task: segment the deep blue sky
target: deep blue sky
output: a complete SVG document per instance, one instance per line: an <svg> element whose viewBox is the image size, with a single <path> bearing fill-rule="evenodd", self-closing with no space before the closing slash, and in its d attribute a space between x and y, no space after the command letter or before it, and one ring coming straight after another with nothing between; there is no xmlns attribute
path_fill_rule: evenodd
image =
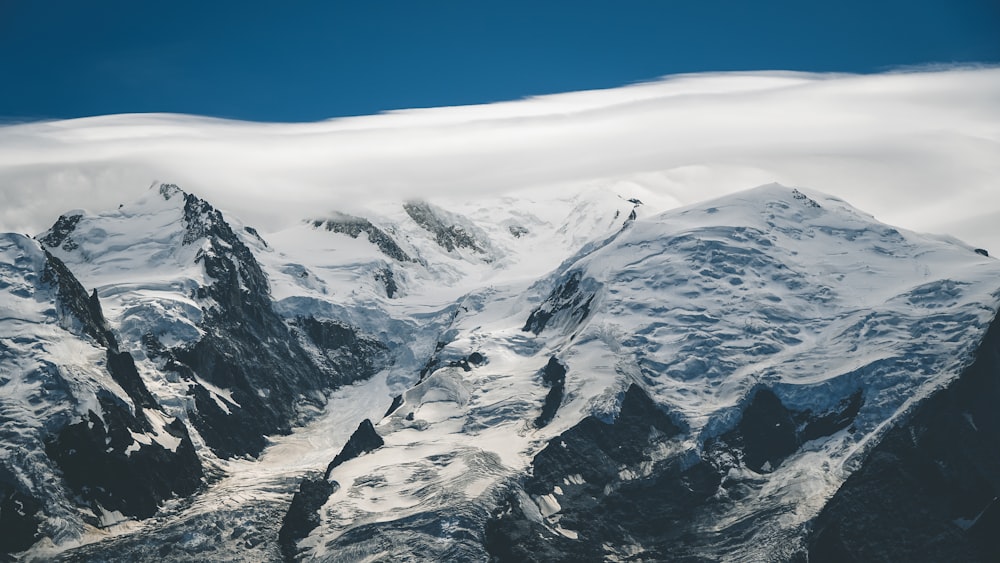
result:
<svg viewBox="0 0 1000 563"><path fill-rule="evenodd" d="M404 108L482 103L564 91L612 87L681 72L778 69L875 73L899 66L962 62L1000 63L1000 0L786 0L753 2L745 0L408 1L380 0L335 1L119 0L0 0L0 120L6 122L130 112L176 112L265 121L306 121Z"/></svg>

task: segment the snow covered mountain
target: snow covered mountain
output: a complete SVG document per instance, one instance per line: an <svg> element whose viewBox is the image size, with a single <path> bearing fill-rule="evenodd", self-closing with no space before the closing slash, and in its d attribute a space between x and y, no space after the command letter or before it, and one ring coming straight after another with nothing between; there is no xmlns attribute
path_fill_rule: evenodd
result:
<svg viewBox="0 0 1000 563"><path fill-rule="evenodd" d="M160 503L176 495L191 495L201 483L203 471L184 423L168 414L148 390L129 353L121 350L113 332L109 329L96 294L89 295L63 263L41 247L37 241L9 233L0 239L0 284L5 294L0 306L0 356L4 361L0 377L0 417L3 421L3 448L0 460L0 524L3 530L0 550L13 553L30 547L39 534L57 543L77 538L88 527L110 525L129 518L153 517Z"/></svg>
<svg viewBox="0 0 1000 563"><path fill-rule="evenodd" d="M295 228L264 234L174 186L156 185L143 197L106 213L68 212L36 240L4 235L0 331L5 456L0 477L4 550L24 558L215 560L757 560L865 560L883 554L961 553L966 561L989 557L1000 490L1000 420L988 405L999 399L1000 334L989 330L1000 303L1000 262L957 241L893 229L832 196L771 185L678 210L632 184L571 193L525 192L494 201L370 202L345 212L306 218ZM117 492L67 452L106 436L109 448L91 454L116 471ZM913 518L878 537L859 518L888 518L905 498ZM911 498L931 478L939 494L932 507ZM899 540L910 529L935 532L935 543ZM908 476L895 490L881 482L889 470Z"/></svg>

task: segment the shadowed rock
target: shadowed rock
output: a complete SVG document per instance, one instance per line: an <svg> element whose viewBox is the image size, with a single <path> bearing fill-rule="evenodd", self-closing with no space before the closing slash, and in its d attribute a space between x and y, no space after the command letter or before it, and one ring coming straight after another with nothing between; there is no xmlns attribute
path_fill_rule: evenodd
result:
<svg viewBox="0 0 1000 563"><path fill-rule="evenodd" d="M349 460L374 450L382 446L385 443L375 430L370 420L364 419L337 456L331 461L326 470L325 477L328 481L332 472L336 467Z"/></svg>

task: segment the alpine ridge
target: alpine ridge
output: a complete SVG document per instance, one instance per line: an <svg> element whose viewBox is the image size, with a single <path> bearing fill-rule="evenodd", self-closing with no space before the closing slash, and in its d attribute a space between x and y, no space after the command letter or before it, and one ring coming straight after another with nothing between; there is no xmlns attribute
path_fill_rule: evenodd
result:
<svg viewBox="0 0 1000 563"><path fill-rule="evenodd" d="M989 406L998 398L997 321L1000 293L1000 262L957 240L923 235L885 225L834 196L771 184L697 205L667 210L656 195L631 184L587 190L514 194L494 201L372 202L264 233L176 186L159 184L111 212L68 211L36 239L6 233L0 240L0 416L4 422L0 468L0 551L20 560L107 560L806 561L918 560L923 557L989 561L1000 526L994 499L1000 495L1000 424Z"/></svg>

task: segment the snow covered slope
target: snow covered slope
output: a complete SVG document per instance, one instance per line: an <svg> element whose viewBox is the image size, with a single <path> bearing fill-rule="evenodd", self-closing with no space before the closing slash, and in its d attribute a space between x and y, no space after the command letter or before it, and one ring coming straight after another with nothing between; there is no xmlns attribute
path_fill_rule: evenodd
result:
<svg viewBox="0 0 1000 563"><path fill-rule="evenodd" d="M573 559L573 553L656 559L678 557L786 559L801 551L802 526L814 517L883 431L922 399L953 381L970 362L1000 299L1000 264L960 244L900 231L877 222L837 199L776 186L766 187L630 223L603 240L594 241L536 284L498 285L466 295L421 379L375 427L385 445L331 469L329 477L338 484L318 509L317 525L298 545L306 557L339 560L409 556L429 558ZM671 543L675 535L614 528L616 494L667 476L700 482L685 488L700 497L671 516L688 537ZM602 448L627 405L637 405L639 442L628 455ZM594 469L594 456L604 459L605 473Z"/></svg>
<svg viewBox="0 0 1000 563"><path fill-rule="evenodd" d="M605 491L675 474L675 481L702 480L697 507L656 508L674 519L675 535L638 535L623 543L586 542L613 557L677 558L786 559L799 552L802 527L820 509L883 431L929 394L951 383L971 361L987 326L997 314L998 264L962 245L924 237L882 225L835 198L768 186L639 222L596 251L583 253L540 287L545 298L535 311L553 314L544 327L530 322L523 327L542 337L568 369L563 407L572 421L588 414L609 422L618 411L623 389L635 385L680 428L669 440L652 440L654 453L604 481L595 496L608 504L622 498ZM550 454L533 459L534 474L527 483L549 526L574 530L570 535L591 536L598 526L584 505L549 515L540 498L560 487L567 496L596 493L586 484L561 482L552 472ZM503 538L524 540L500 525Z"/></svg>
<svg viewBox="0 0 1000 563"><path fill-rule="evenodd" d="M350 327L324 325L311 317L299 319L295 329L274 311L269 278L254 256L267 250L267 244L253 228L230 222L210 204L171 185L154 186L144 197L119 207L116 211L97 215L75 212L64 215L40 240L71 267L84 282L95 289L107 305L108 319L120 332L125 347L140 361L138 365L152 393L178 416L192 421L199 444L204 443L220 458L258 454L266 443L265 435L286 432L307 413L301 409L324 404L323 392L343 383L373 374L381 363L381 343L355 335ZM331 330L342 338L336 342L314 341L324 336L329 340Z"/></svg>
<svg viewBox="0 0 1000 563"><path fill-rule="evenodd" d="M107 526L133 517L144 518L154 514L159 504L173 497L191 494L201 482L202 469L184 424L167 414L149 393L135 369L131 355L120 351L115 337L103 319L100 302L86 292L61 261L47 253L36 241L17 234L0 235L0 360L0 419L3 423L0 453L0 521L3 531L0 547L1 552L21 551L36 541L36 535L57 543L75 541L89 526Z"/></svg>
<svg viewBox="0 0 1000 563"><path fill-rule="evenodd" d="M481 227L462 215L424 202L394 202L381 213L367 211L379 227L367 219L342 215L310 221L273 237L279 247L265 241L256 230L222 214L206 202L171 185L156 185L140 198L98 215L81 210L66 213L38 240L80 277L102 302L101 324L105 317L118 336L106 336L129 357L148 397L189 430L200 458L209 467L210 481L226 476L208 499L259 493L301 476L301 463L243 462L233 457L258 454L270 438L314 417L330 398L325 393L340 385L378 374L363 399L348 388L346 400L357 404L330 404L336 424L331 437L386 409L394 395L415 381L461 295L491 277L515 274L513 252L526 252L527 244L514 248L511 241L560 241L548 251L561 259L591 230L615 229L637 205L604 191L559 201L561 206L535 205L554 219L550 224L518 208ZM120 519L103 521L101 533L78 524L73 533L52 538L57 545L39 544L46 557L74 543L134 530L132 524L106 528ZM185 511L184 519L212 510L212 500L201 499ZM564 229L565 215L590 222ZM244 506L237 506L235 519L248 517ZM406 255L381 227L399 239ZM398 279L397 291L385 290Z"/></svg>
<svg viewBox="0 0 1000 563"><path fill-rule="evenodd" d="M274 233L261 233L177 187L155 185L144 197L106 213L69 212L38 239L88 287L95 288L118 350L135 358L136 372L167 419L183 424L209 476L189 501L166 504L154 519L100 530L79 526L72 538L36 545L27 557L207 560L302 558L325 560L540 560L621 559L790 560L806 553L810 523L891 428L900 428L937 391L948 388L970 365L1000 302L1000 263L957 241L890 228L833 196L771 185L665 213L672 203L631 183L597 189L532 191L492 200L366 201Z"/></svg>

